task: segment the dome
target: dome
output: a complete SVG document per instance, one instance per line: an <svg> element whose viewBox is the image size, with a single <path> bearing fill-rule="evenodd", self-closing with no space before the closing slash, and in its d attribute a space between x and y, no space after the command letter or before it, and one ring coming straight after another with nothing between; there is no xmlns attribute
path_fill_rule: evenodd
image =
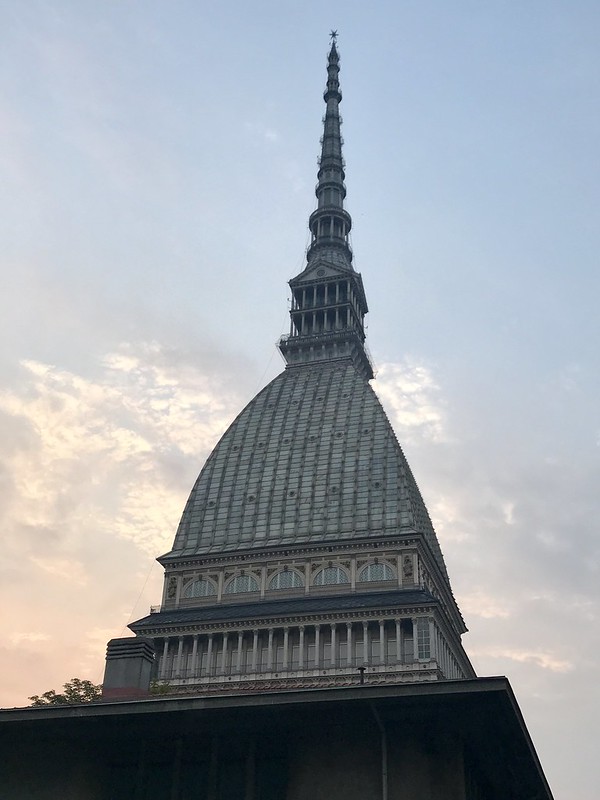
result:
<svg viewBox="0 0 600 800"><path fill-rule="evenodd" d="M240 413L213 450L195 484L183 512L172 550L165 559L306 544L312 545L418 533L423 534L443 574L446 575L442 554L422 497L388 419L372 387L348 360L289 367L269 384Z"/></svg>

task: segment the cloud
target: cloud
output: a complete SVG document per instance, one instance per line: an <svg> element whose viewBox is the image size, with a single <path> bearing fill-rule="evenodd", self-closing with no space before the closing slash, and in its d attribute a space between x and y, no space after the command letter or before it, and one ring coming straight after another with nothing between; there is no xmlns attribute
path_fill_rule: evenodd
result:
<svg viewBox="0 0 600 800"><path fill-rule="evenodd" d="M220 388L217 381L190 365L183 368L156 344L126 345L102 359L102 374L93 380L63 369L33 361L24 361L19 389L0 393L0 409L9 446L2 465L6 474L12 476L11 501L13 522L32 531L49 531L67 551L84 532L100 528L130 539L153 555L168 543L182 505L180 482L182 469L192 459L196 465L199 453L206 452L232 417L235 404ZM45 555L43 564L35 562L49 573L65 576L71 571L76 580L84 580L82 567L68 557L49 560ZM16 440L11 433L16 422L16 429L28 431L25 444Z"/></svg>
<svg viewBox="0 0 600 800"><path fill-rule="evenodd" d="M50 635L39 632L16 632L9 634L7 638L9 643L13 647L31 644L36 645L41 642L46 642L51 639Z"/></svg>
<svg viewBox="0 0 600 800"><path fill-rule="evenodd" d="M399 363L385 363L379 366L375 388L390 416L393 425L401 441L413 441L423 438L436 442L446 441L445 418L440 391L430 368L409 358Z"/></svg>
<svg viewBox="0 0 600 800"><path fill-rule="evenodd" d="M498 618L509 618L513 612L508 608L506 603L501 601L498 597L488 593L481 589L475 589L468 593L462 593L461 598L461 606L463 613L481 617L485 619Z"/></svg>
<svg viewBox="0 0 600 800"><path fill-rule="evenodd" d="M1 703L23 702L26 696L60 686L73 675L101 682L106 640L127 633L126 623L160 598L161 569L153 559L169 548L189 489L206 456L241 405L240 388L230 388L230 375L207 371L193 355L152 342L125 343L90 366L93 376L38 361L23 361L12 389L0 391L0 518L2 523L4 556L0 571L0 604L18 608L20 629L15 632L9 619L0 621L0 635L6 643L0 655L10 675L0 689ZM99 620L114 626L98 628Z"/></svg>
<svg viewBox="0 0 600 800"><path fill-rule="evenodd" d="M557 657L554 653L545 651L535 651L495 648L488 648L483 650L475 650L471 651L471 655L475 657L485 657L489 659L502 661L507 660L532 665L541 669L559 673L565 673L574 670L575 666L571 661Z"/></svg>
<svg viewBox="0 0 600 800"><path fill-rule="evenodd" d="M88 583L88 575L86 569L82 563L73 559L51 557L47 555L43 557L32 556L30 558L30 562L47 573L59 579L83 586Z"/></svg>

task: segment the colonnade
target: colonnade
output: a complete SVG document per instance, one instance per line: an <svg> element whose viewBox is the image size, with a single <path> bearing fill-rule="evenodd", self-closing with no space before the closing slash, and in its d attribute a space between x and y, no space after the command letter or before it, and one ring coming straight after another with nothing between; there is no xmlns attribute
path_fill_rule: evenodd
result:
<svg viewBox="0 0 600 800"><path fill-rule="evenodd" d="M290 329L290 336L338 331L353 326L353 318L359 324L362 317L360 307L349 281L341 283L318 285L302 289L301 302L294 296L292 300L292 310L293 316ZM303 312L299 321L297 311Z"/></svg>
<svg viewBox="0 0 600 800"><path fill-rule="evenodd" d="M251 675L285 672L306 672L325 670L354 670L361 666L399 666L434 660L437 636L432 618L398 618L355 622L328 622L306 625L272 626L261 629L238 629L170 636L158 640L158 677L162 680L206 679L222 675Z"/></svg>
<svg viewBox="0 0 600 800"><path fill-rule="evenodd" d="M350 307L343 309L337 307L320 311L302 312L300 325L297 329L297 321L292 320L290 331L290 335L305 335L317 333L325 333L338 331L351 327L353 317Z"/></svg>

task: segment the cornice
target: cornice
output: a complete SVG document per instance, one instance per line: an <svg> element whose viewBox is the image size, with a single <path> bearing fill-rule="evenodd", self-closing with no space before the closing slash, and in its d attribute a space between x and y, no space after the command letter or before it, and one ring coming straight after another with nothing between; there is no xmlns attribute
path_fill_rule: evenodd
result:
<svg viewBox="0 0 600 800"><path fill-rule="evenodd" d="M433 600L427 603L407 605L396 604L390 607L380 607L366 612L360 610L340 612L285 615L276 615L250 619L240 619L225 622L197 623L175 623L168 625L158 625L152 628L144 628L143 636L154 636L195 634L247 630L305 626L312 627L318 624L344 623L348 621L359 622L370 622L377 621L383 618L388 619L401 615L402 619L408 616L430 614L432 610L439 607L439 601Z"/></svg>
<svg viewBox="0 0 600 800"><path fill-rule="evenodd" d="M325 542L320 545L306 543L287 547L282 546L260 550L232 551L231 553L207 554L195 556L177 557L166 559L165 555L155 559L160 563L170 572L174 569L223 566L233 563L264 562L280 558L291 558L295 556L307 557L312 554L345 552L352 551L361 552L366 550L409 546L416 545L425 538L423 534L415 531L411 531L404 534L395 534L389 538L386 536L355 540L349 539L333 544Z"/></svg>

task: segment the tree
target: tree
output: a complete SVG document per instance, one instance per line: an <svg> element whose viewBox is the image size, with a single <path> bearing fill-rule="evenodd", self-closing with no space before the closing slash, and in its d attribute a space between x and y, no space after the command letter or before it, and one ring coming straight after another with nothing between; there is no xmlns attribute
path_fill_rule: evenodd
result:
<svg viewBox="0 0 600 800"><path fill-rule="evenodd" d="M171 685L165 681L161 681L155 680L150 682L150 695L164 695L169 694L173 692Z"/></svg>
<svg viewBox="0 0 600 800"><path fill-rule="evenodd" d="M63 685L64 693L58 693L54 690L50 690L44 693L40 696L36 695L29 697L32 706L55 705L66 705L84 703L88 703L100 698L103 686L94 684L90 681L77 678L73 678Z"/></svg>

